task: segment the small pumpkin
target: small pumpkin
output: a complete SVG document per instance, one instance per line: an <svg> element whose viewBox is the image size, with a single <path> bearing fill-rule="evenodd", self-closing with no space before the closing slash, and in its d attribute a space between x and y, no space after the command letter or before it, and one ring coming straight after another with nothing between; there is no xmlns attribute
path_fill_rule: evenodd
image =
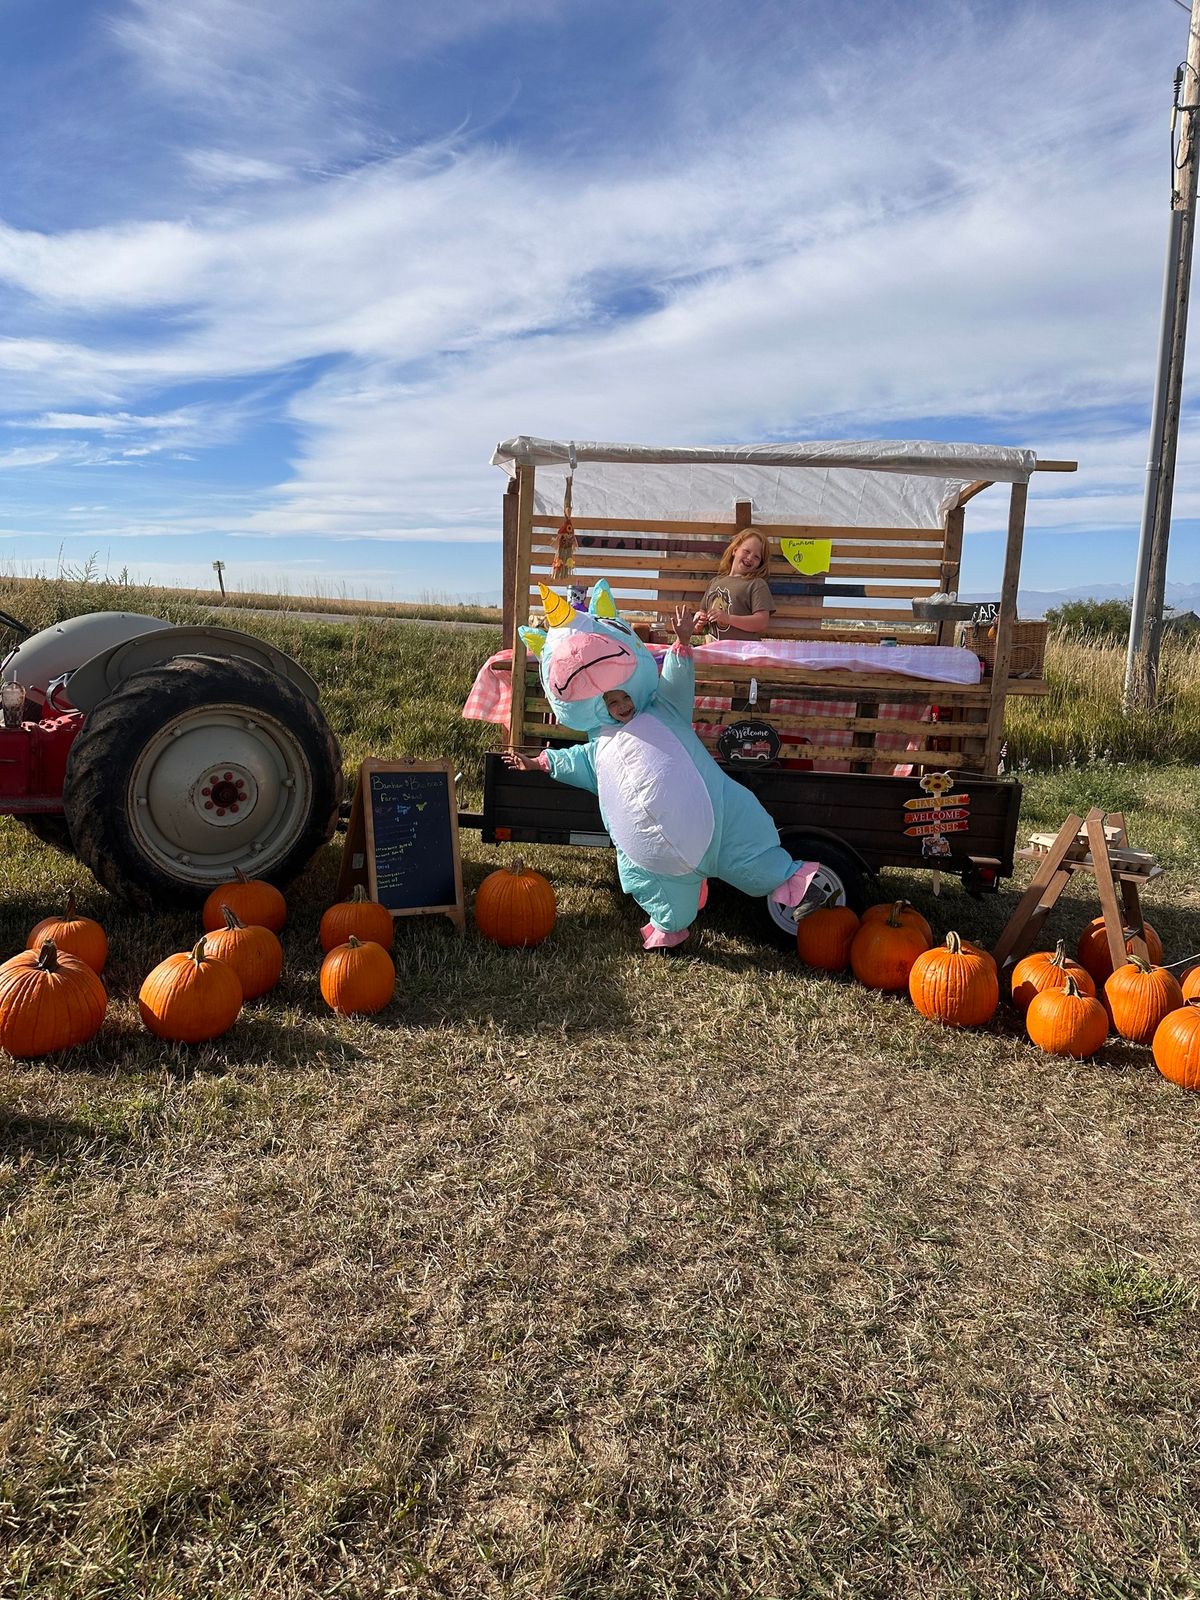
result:
<svg viewBox="0 0 1200 1600"><path fill-rule="evenodd" d="M853 973L865 986L888 992L901 992L907 989L911 969L918 956L929 948L930 941L917 925L901 920L902 902L895 902L886 919L863 920L851 943L850 960Z"/></svg>
<svg viewBox="0 0 1200 1600"><path fill-rule="evenodd" d="M224 907L229 905L243 924L263 926L278 934L284 927L287 915L286 899L279 889L264 880L248 878L240 868L235 868L234 880L219 886L210 893L203 906L202 921L205 932L213 932L225 926Z"/></svg>
<svg viewBox="0 0 1200 1600"><path fill-rule="evenodd" d="M1048 989L1065 989L1067 977L1073 978L1080 993L1094 998L1096 992L1095 982L1084 967L1066 956L1065 943L1060 938L1053 953L1045 951L1030 953L1015 965L1011 979L1011 998L1015 1007L1024 1014L1035 995Z"/></svg>
<svg viewBox="0 0 1200 1600"><path fill-rule="evenodd" d="M283 964L283 950L277 935L262 925L245 925L229 907L225 906L225 927L205 936L206 952L211 959L224 961L233 967L241 983L244 1002L257 999L275 987L281 976Z"/></svg>
<svg viewBox="0 0 1200 1600"><path fill-rule="evenodd" d="M107 937L101 924L93 919L79 915L76 909L74 888L69 891L65 909L61 916L52 916L41 919L28 934L26 949L39 952L46 939L52 940L59 954L70 954L85 962L97 976L101 974L106 962L108 951Z"/></svg>
<svg viewBox="0 0 1200 1600"><path fill-rule="evenodd" d="M949 932L943 946L929 949L918 955L911 967L908 983L910 996L916 1009L927 1018L953 1026L979 1026L991 1020L999 1004L999 989L995 963L986 952L967 949L957 933Z"/></svg>
<svg viewBox="0 0 1200 1600"><path fill-rule="evenodd" d="M226 961L211 958L206 948L206 939L202 937L191 951L174 954L162 961L148 974L139 991L138 1005L142 1020L151 1033L166 1040L191 1044L213 1039L228 1030L239 1015L243 1000L242 985L234 968Z"/></svg>
<svg viewBox="0 0 1200 1600"><path fill-rule="evenodd" d="M60 952L52 939L45 939L37 951L27 949L0 965L0 1047L16 1058L29 1059L55 1053L90 1040L100 1028L107 1008L107 994L99 977L86 962L67 952Z"/></svg>
<svg viewBox="0 0 1200 1600"><path fill-rule="evenodd" d="M1200 999L1200 965L1190 969L1182 978L1181 987L1185 1000Z"/></svg>
<svg viewBox="0 0 1200 1600"><path fill-rule="evenodd" d="M531 948L540 944L554 927L556 916L556 897L552 886L546 878L517 860L509 866L490 873L480 885L475 898L474 913L476 925L485 937L503 948Z"/></svg>
<svg viewBox="0 0 1200 1600"><path fill-rule="evenodd" d="M911 903L905 900L892 901L871 906L864 912L861 920L863 924L874 921L887 922L895 912L901 925L918 928L924 935L927 948L933 945L933 933L930 923Z"/></svg>
<svg viewBox="0 0 1200 1600"><path fill-rule="evenodd" d="M1137 956L1130 956L1127 962L1110 976L1104 986L1105 1003L1115 1031L1127 1041L1145 1045L1151 1044L1157 1028L1165 1016L1184 1005L1184 999L1180 985L1172 973L1161 967L1152 966Z"/></svg>
<svg viewBox="0 0 1200 1600"><path fill-rule="evenodd" d="M1084 990L1073 972L1066 969L1062 986L1052 982L1034 993L1025 1011L1026 1030L1032 1042L1043 1052L1076 1059L1088 1059L1103 1046L1109 1031L1109 1017L1104 1007L1094 994Z"/></svg>
<svg viewBox="0 0 1200 1600"><path fill-rule="evenodd" d="M393 918L389 910L379 902L369 899L362 884L356 884L350 899L331 906L322 915L319 931L321 948L326 953L349 940L352 934L362 942L373 942L390 951L393 944L395 930Z"/></svg>
<svg viewBox="0 0 1200 1600"><path fill-rule="evenodd" d="M849 906L832 904L837 892L833 890L823 903L803 917L797 925L797 956L803 964L832 974L846 971L850 961L850 946L860 926L859 916Z"/></svg>
<svg viewBox="0 0 1200 1600"><path fill-rule="evenodd" d="M347 1015L369 1015L382 1010L392 998L395 987L395 968L389 953L373 941L361 941L352 934L347 942L335 948L325 956L320 972L320 991L327 1004L336 1012Z"/></svg>
<svg viewBox="0 0 1200 1600"><path fill-rule="evenodd" d="M1080 936L1076 950L1076 958L1091 975L1099 991L1113 971L1104 917L1100 916L1092 920ZM1143 923L1143 934L1152 966L1162 962L1163 952L1162 941L1154 928L1148 923ZM1135 934L1128 928L1124 930L1127 953L1132 953L1131 947Z"/></svg>
<svg viewBox="0 0 1200 1600"><path fill-rule="evenodd" d="M1159 1024L1152 1041L1153 1056L1159 1071L1172 1082L1186 1089L1200 1089L1200 997L1189 999L1184 1006L1168 1014Z"/></svg>

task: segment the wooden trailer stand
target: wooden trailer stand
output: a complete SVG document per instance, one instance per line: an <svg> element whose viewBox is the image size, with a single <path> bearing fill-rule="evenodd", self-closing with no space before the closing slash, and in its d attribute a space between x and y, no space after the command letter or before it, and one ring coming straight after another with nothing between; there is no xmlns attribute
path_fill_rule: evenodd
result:
<svg viewBox="0 0 1200 1600"><path fill-rule="evenodd" d="M847 815L847 776L867 780L850 843L868 865L934 866L988 887L999 873L1011 873L1019 789L1006 780L1002 799L987 791L998 789L1006 696L1047 692L1041 677L1013 677L1010 672L1027 498L1024 480L1011 482L1004 564L990 676L971 686L880 671L718 663L697 652L697 733L713 751L722 728L748 717L768 722L780 737L782 765L761 773L736 773L756 788L781 827L838 831L837 809ZM505 635L513 650L509 746L529 750L575 741L579 736L554 723L518 630L541 606L538 585L588 587L606 577L623 614L646 618L661 638L677 603L698 604L730 537L753 521L773 539L770 580L777 605L769 637L853 644L954 644L954 622L921 616L921 602L959 588L966 503L993 480L971 480L935 526L835 525L758 515L752 500L737 498L724 518L596 516L583 507L572 517L577 543L569 579L552 580L555 536L563 514L535 501L537 466L518 458L504 503ZM566 833L545 824L552 805L539 782L513 785L490 760L484 833L558 841L604 834L597 809L575 799ZM950 771L971 789L967 824L949 837L951 859L930 859L905 810L925 772ZM828 571L806 580L782 557L779 541L786 538L830 540ZM539 828L527 827L516 801L537 785ZM1040 462L1033 470L1073 470L1073 462ZM807 768L835 764L847 770L821 773Z"/></svg>

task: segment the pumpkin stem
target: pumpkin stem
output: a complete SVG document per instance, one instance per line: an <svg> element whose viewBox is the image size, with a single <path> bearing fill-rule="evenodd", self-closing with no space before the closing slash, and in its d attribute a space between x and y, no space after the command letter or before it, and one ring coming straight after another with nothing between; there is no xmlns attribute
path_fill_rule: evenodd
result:
<svg viewBox="0 0 1200 1600"><path fill-rule="evenodd" d="M962 953L961 937L957 932L951 931L947 933L945 941L946 948L953 954L958 955Z"/></svg>
<svg viewBox="0 0 1200 1600"><path fill-rule="evenodd" d="M73 885L69 890L64 913L63 920L68 921L76 919L76 910L75 889Z"/></svg>
<svg viewBox="0 0 1200 1600"><path fill-rule="evenodd" d="M887 920L887 925L894 928L901 926L900 918L903 910L907 902L903 900L897 900L894 904Z"/></svg>
<svg viewBox="0 0 1200 1600"><path fill-rule="evenodd" d="M1127 964L1133 965L1140 973L1147 974L1152 970L1149 962L1141 957L1131 953L1127 957Z"/></svg>
<svg viewBox="0 0 1200 1600"><path fill-rule="evenodd" d="M1065 942L1063 939L1059 939L1056 944L1056 948L1050 960L1049 964L1057 968L1065 970L1067 960Z"/></svg>
<svg viewBox="0 0 1200 1600"><path fill-rule="evenodd" d="M250 881L244 871L239 867L235 867L234 872L236 881L241 884L245 884Z"/></svg>
<svg viewBox="0 0 1200 1600"><path fill-rule="evenodd" d="M205 940L206 936L202 935L190 953L191 958L199 967L207 958L205 948Z"/></svg>
<svg viewBox="0 0 1200 1600"><path fill-rule="evenodd" d="M245 925L233 910L226 904L222 903L221 908L226 924L226 928L230 931L244 929Z"/></svg>
<svg viewBox="0 0 1200 1600"><path fill-rule="evenodd" d="M36 965L42 971L51 972L58 969L58 954L56 945L52 939L45 939L41 944Z"/></svg>
<svg viewBox="0 0 1200 1600"><path fill-rule="evenodd" d="M352 902L358 904L364 903L367 898L364 885L360 882L355 884L351 898Z"/></svg>
<svg viewBox="0 0 1200 1600"><path fill-rule="evenodd" d="M346 942L353 949L361 948L362 943L355 935L351 934Z"/></svg>
<svg viewBox="0 0 1200 1600"><path fill-rule="evenodd" d="M1068 997L1075 998L1080 998L1081 992L1074 976L1069 972L1067 972L1066 979L1062 990ZM1062 942L1060 941L1060 950Z"/></svg>
<svg viewBox="0 0 1200 1600"><path fill-rule="evenodd" d="M508 869L511 874L515 876L520 876L525 870L523 861L518 857L514 862L510 864Z"/></svg>

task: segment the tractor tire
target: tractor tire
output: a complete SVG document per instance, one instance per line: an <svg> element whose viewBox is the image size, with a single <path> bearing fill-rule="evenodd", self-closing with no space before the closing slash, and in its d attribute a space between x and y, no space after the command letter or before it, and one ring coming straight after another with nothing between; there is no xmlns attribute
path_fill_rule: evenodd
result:
<svg viewBox="0 0 1200 1600"><path fill-rule="evenodd" d="M214 887L233 878L235 868L282 886L299 873L335 829L343 787L340 751L319 707L298 688L262 667L238 658L185 656L134 673L89 714L70 751L62 800L75 852L105 888L142 909L201 903Z"/></svg>
<svg viewBox="0 0 1200 1600"><path fill-rule="evenodd" d="M41 842L64 853L71 854L73 849L69 831L65 817L60 814L43 813L21 815L18 819L31 834Z"/></svg>

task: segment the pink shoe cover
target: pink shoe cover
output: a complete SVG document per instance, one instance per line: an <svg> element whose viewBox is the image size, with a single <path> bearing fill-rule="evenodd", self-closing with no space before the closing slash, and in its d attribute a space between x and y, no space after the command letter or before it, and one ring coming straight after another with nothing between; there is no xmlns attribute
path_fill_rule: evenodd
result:
<svg viewBox="0 0 1200 1600"><path fill-rule="evenodd" d="M649 922L641 928L644 950L672 949L680 945L689 937L689 930L670 932L660 929L652 922Z"/></svg>
<svg viewBox="0 0 1200 1600"><path fill-rule="evenodd" d="M703 909L706 905L708 900L709 886L707 878L702 881L699 893L698 905L698 909Z"/></svg>
<svg viewBox="0 0 1200 1600"><path fill-rule="evenodd" d="M769 899L785 908L795 908L801 904L807 891L820 868L820 862L804 862L797 869L781 886L771 893Z"/></svg>

